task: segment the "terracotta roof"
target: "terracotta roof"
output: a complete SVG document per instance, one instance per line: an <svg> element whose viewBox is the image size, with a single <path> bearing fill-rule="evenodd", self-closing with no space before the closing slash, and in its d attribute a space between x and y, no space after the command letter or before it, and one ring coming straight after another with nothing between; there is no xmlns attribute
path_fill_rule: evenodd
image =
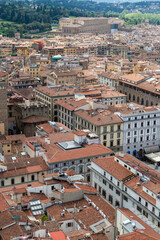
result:
<svg viewBox="0 0 160 240"><path fill-rule="evenodd" d="M49 88L45 86L39 86L36 90L36 91L40 91L40 92L45 94L51 97L58 97L65 96L69 97L67 96L72 96L73 98L74 94L74 90L73 89L69 89L65 90L65 91L58 88Z"/></svg>
<svg viewBox="0 0 160 240"><path fill-rule="evenodd" d="M3 172L0 172L0 179L7 178L7 177L20 176L25 175L31 173L46 171L50 170L49 169L48 165L46 163L43 159L42 157L37 157L35 158L27 158L17 159L11 162L6 163L5 165L7 166L7 170Z"/></svg>
<svg viewBox="0 0 160 240"><path fill-rule="evenodd" d="M44 131L48 134L53 133L54 129L49 123L45 123L38 125L38 127L43 129L43 131Z"/></svg>
<svg viewBox="0 0 160 240"><path fill-rule="evenodd" d="M152 191L157 194L159 192L160 178L160 173L154 169L148 166L148 165L134 157L127 153L126 153L122 156L124 157L117 155L115 156L120 159L125 163L131 167L135 169L145 175L152 178L150 179L153 181L148 181L147 183L143 184L145 186Z"/></svg>
<svg viewBox="0 0 160 240"><path fill-rule="evenodd" d="M78 108L88 104L87 99L83 99L78 101L74 99L72 100L60 100L56 101L56 105L57 104L65 108L66 109L71 110L69 111L74 111L75 109L79 109Z"/></svg>
<svg viewBox="0 0 160 240"><path fill-rule="evenodd" d="M129 74L125 75L122 75L121 78L124 79L135 82L135 83L145 79L147 76L146 75L134 74Z"/></svg>
<svg viewBox="0 0 160 240"><path fill-rule="evenodd" d="M92 145L87 145L83 148L72 150L65 151L59 152L56 153L48 162L48 163L52 163L57 162L77 159L81 159L87 157L96 156L105 154L109 154L112 153L112 150L100 144L90 144Z"/></svg>
<svg viewBox="0 0 160 240"><path fill-rule="evenodd" d="M93 187L86 184L79 184L75 183L75 187L76 186L80 189L85 193L98 193L98 191Z"/></svg>
<svg viewBox="0 0 160 240"><path fill-rule="evenodd" d="M5 209L9 207L9 205L5 199L2 193L0 193L0 212L7 210Z"/></svg>
<svg viewBox="0 0 160 240"><path fill-rule="evenodd" d="M144 228L143 230L138 229L137 228L137 232L139 230L139 233L143 234L142 235L142 237L144 233L144 236L148 236L148 238L143 238L147 240L149 239L150 240L150 237L153 237L153 239L158 239L156 240L160 239L160 234L159 234L151 227L146 223L138 217L133 212L126 208L118 208L119 211L123 213L123 214L129 218L129 220L134 221L136 221L140 223ZM139 234L136 234L135 237L140 236ZM140 238L134 238L137 240ZM127 240L131 238L126 238Z"/></svg>
<svg viewBox="0 0 160 240"><path fill-rule="evenodd" d="M23 134L17 134L15 135L7 135L6 138L7 140L14 141L21 140L27 137Z"/></svg>
<svg viewBox="0 0 160 240"><path fill-rule="evenodd" d="M124 121L117 115L115 115L115 114L108 111L103 111L101 114L99 111L95 110L90 110L92 111L88 110L89 111L85 110L77 110L79 111L75 111L75 115L76 115L84 119L93 124L98 126L105 125L122 123Z"/></svg>
<svg viewBox="0 0 160 240"><path fill-rule="evenodd" d="M50 232L50 236L51 236L53 240L66 240L67 239L64 233L62 232L64 231L59 231L55 232Z"/></svg>
<svg viewBox="0 0 160 240"><path fill-rule="evenodd" d="M137 183L139 183L139 177L137 176L125 183L125 185L131 189L135 192L137 193L152 204L155 205L156 205L156 199L155 199L151 196L147 194L147 193L143 191L143 186L145 186L145 184L142 185L141 183L141 186L138 186Z"/></svg>
<svg viewBox="0 0 160 240"><path fill-rule="evenodd" d="M25 187L23 188L28 188L28 186L35 187L43 186L44 184L41 183L37 181L33 182L31 182L29 183L23 184L12 186L1 188L0 187L0 192L4 193L7 192L11 191L21 188Z"/></svg>
<svg viewBox="0 0 160 240"><path fill-rule="evenodd" d="M99 158L92 160L92 161L109 173L116 178L121 181L126 178L132 175L133 175L133 173L118 163L114 160L114 156L111 156L107 157Z"/></svg>
<svg viewBox="0 0 160 240"><path fill-rule="evenodd" d="M83 136L87 135L87 133L83 131L73 131L74 134L78 136Z"/></svg>
<svg viewBox="0 0 160 240"><path fill-rule="evenodd" d="M23 123L29 123L30 124L42 122L47 122L49 119L45 117L41 116L30 116L25 118L24 118L20 121Z"/></svg>
<svg viewBox="0 0 160 240"><path fill-rule="evenodd" d="M99 207L99 208L106 216L106 217L110 223L114 226L115 220L115 209L104 199L98 195L89 194L85 194L86 197L93 202L94 202L97 207Z"/></svg>
<svg viewBox="0 0 160 240"><path fill-rule="evenodd" d="M140 232L134 231L136 232L125 234L126 235L117 236L117 240L159 240L159 238L155 238L151 236L150 236L147 234Z"/></svg>

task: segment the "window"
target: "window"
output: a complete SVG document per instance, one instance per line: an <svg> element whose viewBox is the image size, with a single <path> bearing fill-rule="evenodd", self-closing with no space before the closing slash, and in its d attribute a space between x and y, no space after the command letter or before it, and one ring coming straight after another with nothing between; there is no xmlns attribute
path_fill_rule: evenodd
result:
<svg viewBox="0 0 160 240"><path fill-rule="evenodd" d="M147 126L151 125L150 124L149 120L147 123Z"/></svg>
<svg viewBox="0 0 160 240"><path fill-rule="evenodd" d="M1 181L1 185L3 188L4 184L4 180Z"/></svg>
<svg viewBox="0 0 160 240"><path fill-rule="evenodd" d="M79 173L83 173L83 166L81 166L83 165L79 166Z"/></svg>
<svg viewBox="0 0 160 240"><path fill-rule="evenodd" d="M157 129L153 128L153 132L157 131L155 130Z"/></svg>
<svg viewBox="0 0 160 240"><path fill-rule="evenodd" d="M73 226L73 222L70 222L65 225L68 227L72 227Z"/></svg>
<svg viewBox="0 0 160 240"><path fill-rule="evenodd" d="M156 125L156 120L154 120L153 124Z"/></svg>
<svg viewBox="0 0 160 240"><path fill-rule="evenodd" d="M128 145L130 143L130 139L128 139L127 141Z"/></svg>
<svg viewBox="0 0 160 240"><path fill-rule="evenodd" d="M139 202L141 202L141 197L139 197Z"/></svg>
<svg viewBox="0 0 160 240"><path fill-rule="evenodd" d="M149 133L149 129L147 129L147 133Z"/></svg>
<svg viewBox="0 0 160 240"><path fill-rule="evenodd" d="M119 201L116 201L115 204L115 206L119 207L120 205Z"/></svg>
<svg viewBox="0 0 160 240"><path fill-rule="evenodd" d="M114 140L110 141L110 147L113 147L113 141Z"/></svg>
<svg viewBox="0 0 160 240"><path fill-rule="evenodd" d="M103 135L103 139L106 140L106 135Z"/></svg>
<svg viewBox="0 0 160 240"><path fill-rule="evenodd" d="M33 181L35 180L35 176L33 174L31 177L32 182Z"/></svg>
<svg viewBox="0 0 160 240"><path fill-rule="evenodd" d="M114 130L114 126L110 126L110 132L113 132Z"/></svg>
<svg viewBox="0 0 160 240"><path fill-rule="evenodd" d="M134 144L137 140L136 137L135 139L134 137Z"/></svg>
<svg viewBox="0 0 160 240"><path fill-rule="evenodd" d="M117 133L117 138L120 138L120 133Z"/></svg>
<svg viewBox="0 0 160 240"><path fill-rule="evenodd" d="M152 212L155 212L155 208L153 206L152 208Z"/></svg>
<svg viewBox="0 0 160 240"><path fill-rule="evenodd" d="M113 139L113 134L110 134L110 139Z"/></svg>
<svg viewBox="0 0 160 240"><path fill-rule="evenodd" d="M117 128L118 128L119 131L121 128L121 126L119 124Z"/></svg>
<svg viewBox="0 0 160 240"><path fill-rule="evenodd" d="M116 194L120 196L120 191L116 190Z"/></svg>
<svg viewBox="0 0 160 240"><path fill-rule="evenodd" d="M94 188L97 189L97 183L94 183Z"/></svg>
<svg viewBox="0 0 160 240"><path fill-rule="evenodd" d="M14 185L15 184L15 180L13 179L11 179L11 185Z"/></svg>
<svg viewBox="0 0 160 240"><path fill-rule="evenodd" d="M123 199L127 202L128 202L128 198L125 196L123 196Z"/></svg>
<svg viewBox="0 0 160 240"><path fill-rule="evenodd" d="M99 185L99 193L101 193L101 187Z"/></svg>
<svg viewBox="0 0 160 240"><path fill-rule="evenodd" d="M146 140L149 141L149 136L148 137L147 135Z"/></svg>
<svg viewBox="0 0 160 240"><path fill-rule="evenodd" d="M141 130L141 134L143 134L143 130Z"/></svg>
<svg viewBox="0 0 160 240"><path fill-rule="evenodd" d="M106 133L107 131L107 127L103 127L103 132Z"/></svg>
<svg viewBox="0 0 160 240"><path fill-rule="evenodd" d="M134 125L135 129L137 127L137 123L135 123Z"/></svg>
<svg viewBox="0 0 160 240"><path fill-rule="evenodd" d="M21 177L21 182L23 183L25 181L24 177Z"/></svg>
<svg viewBox="0 0 160 240"><path fill-rule="evenodd" d="M141 127L143 127L143 122L141 122Z"/></svg>
<svg viewBox="0 0 160 240"><path fill-rule="evenodd" d="M143 211L143 215L147 217L148 219L148 214L144 209Z"/></svg>
<svg viewBox="0 0 160 240"><path fill-rule="evenodd" d="M140 212L142 212L142 210L137 204L137 210Z"/></svg>
<svg viewBox="0 0 160 240"><path fill-rule="evenodd" d="M134 135L138 134L137 133L137 131L134 131Z"/></svg>
<svg viewBox="0 0 160 240"><path fill-rule="evenodd" d="M112 181L112 176L110 176L110 181Z"/></svg>
<svg viewBox="0 0 160 240"><path fill-rule="evenodd" d="M113 187L110 183L109 186L109 187L113 192Z"/></svg>
<svg viewBox="0 0 160 240"><path fill-rule="evenodd" d="M128 136L130 136L130 132L128 132Z"/></svg>
<svg viewBox="0 0 160 240"><path fill-rule="evenodd" d="M148 202L145 202L145 207L148 207Z"/></svg>
<svg viewBox="0 0 160 240"><path fill-rule="evenodd" d="M118 138L117 142L117 146L121 145L120 144L120 140Z"/></svg>
<svg viewBox="0 0 160 240"><path fill-rule="evenodd" d="M106 180L103 179L103 184L106 185Z"/></svg>
<svg viewBox="0 0 160 240"><path fill-rule="evenodd" d="M128 129L130 129L130 124L128 124Z"/></svg>
<svg viewBox="0 0 160 240"><path fill-rule="evenodd" d="M127 192L127 187L125 187L125 192Z"/></svg>
<svg viewBox="0 0 160 240"><path fill-rule="evenodd" d="M109 201L112 205L113 201L113 198L110 194L109 196Z"/></svg>
<svg viewBox="0 0 160 240"><path fill-rule="evenodd" d="M106 197L106 191L104 190L102 190L102 195L105 199Z"/></svg>

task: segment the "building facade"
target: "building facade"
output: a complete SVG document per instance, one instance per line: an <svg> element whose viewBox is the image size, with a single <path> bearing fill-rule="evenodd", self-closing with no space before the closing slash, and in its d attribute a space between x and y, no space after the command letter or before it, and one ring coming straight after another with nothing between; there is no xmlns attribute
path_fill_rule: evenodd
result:
<svg viewBox="0 0 160 240"><path fill-rule="evenodd" d="M133 104L129 104L128 106L128 110L123 112L124 111L115 113L123 120L123 153L127 152L139 158L141 158L144 156L145 152L150 152L154 151L154 148L159 151L160 141L160 112L159 108L155 107L137 107Z"/></svg>
<svg viewBox="0 0 160 240"><path fill-rule="evenodd" d="M67 100L74 97L74 91L72 87L72 89L64 90L60 88L54 87L40 87L35 89L35 99L40 102L44 103L48 105L49 113L49 120L53 121L57 121L58 115L58 108L56 103L54 102L61 99L63 99Z"/></svg>
<svg viewBox="0 0 160 240"><path fill-rule="evenodd" d="M96 159L92 161L91 166L91 183L107 201L109 201L111 205L128 208L137 215L143 215L143 218L147 221L152 221L154 228L155 228L160 226L160 221L159 216L160 210L159 187L159 183L160 177L157 171L152 169L145 164L139 160L128 154L118 154L120 155L113 156L106 158Z"/></svg>

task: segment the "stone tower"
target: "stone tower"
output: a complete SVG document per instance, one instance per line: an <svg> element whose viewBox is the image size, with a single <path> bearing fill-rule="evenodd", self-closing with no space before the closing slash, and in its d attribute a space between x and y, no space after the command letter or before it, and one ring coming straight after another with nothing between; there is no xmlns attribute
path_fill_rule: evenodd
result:
<svg viewBox="0 0 160 240"><path fill-rule="evenodd" d="M3 122L5 125L5 134L8 134L8 116L7 101L7 83L3 81L0 80L0 122Z"/></svg>

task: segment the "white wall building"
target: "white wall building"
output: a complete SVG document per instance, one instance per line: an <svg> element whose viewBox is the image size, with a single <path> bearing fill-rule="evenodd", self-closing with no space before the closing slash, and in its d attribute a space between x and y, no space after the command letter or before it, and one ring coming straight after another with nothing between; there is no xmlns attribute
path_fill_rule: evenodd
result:
<svg viewBox="0 0 160 240"><path fill-rule="evenodd" d="M139 105L138 107L137 105L132 103L128 105L128 109L125 109L125 111L117 112L116 114L122 119L124 123L123 134L123 153L127 152L137 157L142 157L144 154L144 150L146 153L155 151L159 151L160 141L160 109L157 107L144 107Z"/></svg>
<svg viewBox="0 0 160 240"><path fill-rule="evenodd" d="M96 188L103 197L113 205L127 208L134 212L137 215L142 215L147 221L151 221L154 227L160 227L160 191L160 175L157 171L152 169L145 164L139 160L128 154L122 154L119 156L112 156L104 158L98 159L93 160L91 164L91 182L92 186Z"/></svg>

